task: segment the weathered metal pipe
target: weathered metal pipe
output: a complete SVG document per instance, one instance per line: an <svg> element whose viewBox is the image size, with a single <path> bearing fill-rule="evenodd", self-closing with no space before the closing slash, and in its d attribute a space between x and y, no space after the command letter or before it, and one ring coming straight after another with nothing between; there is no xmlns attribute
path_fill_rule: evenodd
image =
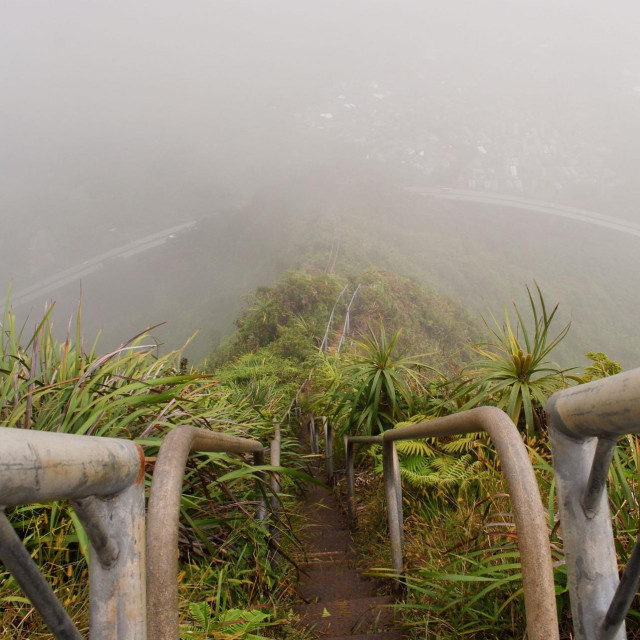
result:
<svg viewBox="0 0 640 640"><path fill-rule="evenodd" d="M605 616L598 636L598 640L610 640L615 637L622 624L637 593L640 583L640 544L636 541L633 550L616 591Z"/></svg>
<svg viewBox="0 0 640 640"><path fill-rule="evenodd" d="M267 509L267 503L265 489L265 471L257 471L255 484L256 490L257 505L255 519L261 522L266 519ZM264 448L261 447L260 451L253 452L253 463L256 467L265 465L265 453Z"/></svg>
<svg viewBox="0 0 640 640"><path fill-rule="evenodd" d="M611 438L632 433L640 433L640 369L636 369L561 391L553 395L548 401L546 410L554 419L554 427L566 435L578 440L584 440L590 437L602 437Z"/></svg>
<svg viewBox="0 0 640 640"><path fill-rule="evenodd" d="M82 636L64 609L3 512L0 512L0 559L33 604L54 636L59 640L82 640Z"/></svg>
<svg viewBox="0 0 640 640"><path fill-rule="evenodd" d="M576 640L623 640L626 636L624 622L616 625L621 616L621 606L625 601L618 593L619 578L612 526L605 485L605 481L615 442L621 435L640 432L640 369L636 369L559 392L549 399L546 408L549 419L549 433L553 457L574 628ZM636 562L625 571L626 581L634 585L639 569ZM611 609L613 597L616 597L615 615ZM612 617L608 623L605 618L611 610Z"/></svg>
<svg viewBox="0 0 640 640"><path fill-rule="evenodd" d="M345 450L346 464L347 498L348 519L351 526L355 525L356 517L354 500L355 494L355 482L354 463L355 445L368 443L371 444L382 444L382 436L343 436Z"/></svg>
<svg viewBox="0 0 640 640"><path fill-rule="evenodd" d="M147 574L149 637L155 640L174 640L179 637L178 600L178 525L181 491L185 467L189 453L198 451L242 453L252 453L257 460L264 459L264 450L260 442L187 426L180 426L169 432L162 443L155 466L149 499L147 521L147 551L148 557Z"/></svg>
<svg viewBox="0 0 640 640"><path fill-rule="evenodd" d="M145 640L146 636L146 605L144 527L144 454L138 445L124 440L60 433L0 428L0 505L12 505L68 498L73 501L89 537L90 545L90 623L92 640L113 640L123 637ZM15 549L15 532L6 543L13 547L12 556L29 576L31 594L40 599L33 602L37 609L56 613L49 595L41 589L41 581L33 576L33 562L27 563L23 554Z"/></svg>
<svg viewBox="0 0 640 640"><path fill-rule="evenodd" d="M395 442L389 440L383 442L383 460L385 493L387 506L387 512L392 568L400 576L403 571L403 524L402 501L402 490Z"/></svg>
<svg viewBox="0 0 640 640"><path fill-rule="evenodd" d="M331 422L326 417L322 417L325 442L325 455L327 479L328 484L332 485L334 480L333 461L333 430Z"/></svg>
<svg viewBox="0 0 640 640"><path fill-rule="evenodd" d="M387 451L389 442L486 431L495 446L508 486L513 509L522 566L528 632L530 640L551 640L559 637L551 556L546 518L533 468L521 437L515 425L504 412L494 407L480 407L430 421L387 431L382 435ZM393 503L397 503L397 497L387 490L390 530L394 525Z"/></svg>
<svg viewBox="0 0 640 640"><path fill-rule="evenodd" d="M34 502L45 502L58 499L76 499L93 495L106 497L116 494L137 480L144 457L141 448L131 442L119 439L0 427L0 436L2 444L0 451L0 504L9 506Z"/></svg>
<svg viewBox="0 0 640 640"><path fill-rule="evenodd" d="M312 414L309 421L309 430L310 450L313 455L319 455L319 445L318 438L317 427L314 416Z"/></svg>
<svg viewBox="0 0 640 640"><path fill-rule="evenodd" d="M146 639L147 635L145 575L146 571L144 480L144 467L141 467L141 480L125 489L116 496L108 499L96 499L95 513L105 525L105 529L109 538L114 540L119 553L112 566L103 566L94 545L90 545L90 566L89 579L91 640L117 640L124 638Z"/></svg>
<svg viewBox="0 0 640 640"><path fill-rule="evenodd" d="M102 566L108 569L116 563L119 555L119 547L117 542L108 532L106 523L101 520L100 515L100 510L98 502L99 498L93 496L91 497L74 500L72 503L74 509L81 520L91 544L95 551Z"/></svg>
<svg viewBox="0 0 640 640"><path fill-rule="evenodd" d="M594 517L601 503L601 499L602 495L605 490L608 473L613 457L615 448L617 443L617 438L599 438L597 443L589 476L582 503L585 514L588 518Z"/></svg>
<svg viewBox="0 0 640 640"><path fill-rule="evenodd" d="M272 522L269 527L270 535L270 549L269 554L270 562L272 567L277 567L279 562L278 544L279 542L279 529L275 523L278 518L280 510L280 495L281 490L280 473L272 471L270 477L270 487L271 491L270 502L272 517ZM270 444L270 465L279 467L281 463L281 438L280 425L276 423L274 430L274 437Z"/></svg>

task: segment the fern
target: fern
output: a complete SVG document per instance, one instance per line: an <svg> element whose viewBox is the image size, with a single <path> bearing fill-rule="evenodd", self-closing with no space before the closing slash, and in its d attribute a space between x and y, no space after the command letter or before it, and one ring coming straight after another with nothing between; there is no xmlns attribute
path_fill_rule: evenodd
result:
<svg viewBox="0 0 640 640"><path fill-rule="evenodd" d="M214 616L207 601L190 604L189 609L193 624L182 626L182 631L188 633L190 637L199 637L203 638L214 637L220 640L237 640L241 639L254 640L266 640L266 636L259 633L264 628L272 625L269 614L256 610L231 609Z"/></svg>
<svg viewBox="0 0 640 640"><path fill-rule="evenodd" d="M433 457L438 455L438 451L426 440L415 440L397 441L396 446L399 454L407 456L418 456Z"/></svg>

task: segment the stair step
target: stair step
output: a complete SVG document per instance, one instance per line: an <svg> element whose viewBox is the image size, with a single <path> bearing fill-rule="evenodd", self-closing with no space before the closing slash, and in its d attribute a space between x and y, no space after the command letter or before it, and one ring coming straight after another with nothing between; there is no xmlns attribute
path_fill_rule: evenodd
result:
<svg viewBox="0 0 640 640"><path fill-rule="evenodd" d="M309 602L328 602L345 599L352 600L360 598L376 596L378 588L377 583L361 575L358 571L337 563L332 564L324 563L307 568L298 585L298 592L301 598Z"/></svg>
<svg viewBox="0 0 640 640"><path fill-rule="evenodd" d="M298 566L305 571L312 570L316 567L325 566L337 566L345 568L349 568L355 570L358 561L356 556L350 552L338 551L329 552L311 553L307 554L306 561L298 561Z"/></svg>
<svg viewBox="0 0 640 640"><path fill-rule="evenodd" d="M350 635L346 635L326 637L322 640L404 640L405 636L399 631L387 631L387 632L364 634Z"/></svg>
<svg viewBox="0 0 640 640"><path fill-rule="evenodd" d="M318 603L294 605L293 609L296 614L300 615L302 623L313 628L315 632L325 634L337 632L338 636L347 634L358 633L362 634L370 630L377 632L387 631L393 622L393 610L382 606L394 602L393 598L389 596L378 596L353 599L348 598Z"/></svg>

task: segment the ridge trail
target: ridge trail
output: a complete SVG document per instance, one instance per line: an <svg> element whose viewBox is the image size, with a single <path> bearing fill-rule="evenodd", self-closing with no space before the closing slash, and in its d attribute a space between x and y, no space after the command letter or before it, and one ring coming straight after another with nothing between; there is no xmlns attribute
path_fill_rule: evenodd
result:
<svg viewBox="0 0 640 640"><path fill-rule="evenodd" d="M332 491L326 487L313 484L308 488L302 510L308 524L306 549L307 553L306 561L300 564L302 574L298 587L298 594L303 603L294 606L294 610L300 617L302 626L312 629L318 637L327 640L365 639L370 640L402 640L405 636L394 629L393 610L384 606L394 602L393 597L377 595L381 585L363 575L364 567L361 559L354 550L345 515ZM314 463L313 477L324 483L324 472Z"/></svg>

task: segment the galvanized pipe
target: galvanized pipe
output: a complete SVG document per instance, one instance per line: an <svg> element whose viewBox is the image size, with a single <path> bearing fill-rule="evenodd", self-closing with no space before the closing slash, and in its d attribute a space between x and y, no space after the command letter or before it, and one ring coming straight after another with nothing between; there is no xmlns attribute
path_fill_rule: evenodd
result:
<svg viewBox="0 0 640 640"><path fill-rule="evenodd" d="M621 607L626 601L619 589L618 567L608 502L604 483L613 450L613 444L621 435L640 432L640 369L636 369L559 392L549 399L546 408L549 420L549 433L552 449L574 627L577 640L624 639L626 634L623 620L616 628L617 621L627 612L621 613ZM633 583L635 570L633 566L627 577ZM615 613L612 608L615 597ZM605 621L610 612L610 621Z"/></svg>
<svg viewBox="0 0 640 640"><path fill-rule="evenodd" d="M350 440L348 436L344 436L345 460L346 490L347 488L347 516L350 527L354 525L356 520L354 500L355 488L354 459L354 443Z"/></svg>
<svg viewBox="0 0 640 640"><path fill-rule="evenodd" d="M382 435L389 457L390 449L388 443L397 441L486 431L494 444L507 482L512 503L521 559L528 632L530 640L551 640L559 637L552 566L547 523L534 472L525 446L515 425L504 412L494 407L480 407L430 421L387 431ZM397 528L397 516L393 505L397 503L397 495L387 488L390 529Z"/></svg>
<svg viewBox="0 0 640 640"><path fill-rule="evenodd" d="M346 464L347 500L348 519L351 526L355 525L356 517L354 500L355 496L355 478L354 467L355 463L354 456L354 449L356 444L382 444L382 436L347 436L343 436L345 450Z"/></svg>
<svg viewBox="0 0 640 640"><path fill-rule="evenodd" d="M0 428L0 505L12 505L69 498L78 506L78 514L88 534L90 542L90 619L92 640L113 640L123 637L145 640L146 636L146 606L144 528L144 454L138 445L125 440L49 432ZM42 602L34 601L35 608L53 611L50 597L45 590ZM32 574L29 580L35 597L42 591ZM14 557L22 566L24 555L15 550ZM23 565L28 575L32 573L33 563Z"/></svg>
<svg viewBox="0 0 640 640"><path fill-rule="evenodd" d="M317 430L314 416L312 415L309 421L309 429L310 447L312 455L319 455L319 447Z"/></svg>
<svg viewBox="0 0 640 640"><path fill-rule="evenodd" d="M597 443L589 476L583 499L582 505L586 516L590 519L594 517L602 501L601 500L602 495L605 490L607 477L614 453L617 442L617 438L599 438Z"/></svg>
<svg viewBox="0 0 640 640"><path fill-rule="evenodd" d="M383 439L383 461L385 494L387 506L387 513L392 567L398 576L403 572L403 529L402 492L396 446L394 441Z"/></svg>
<svg viewBox="0 0 640 640"><path fill-rule="evenodd" d="M158 455L151 485L147 518L147 548L148 634L154 640L176 640L179 636L178 599L178 524L180 508L181 491L185 467L189 453L198 451L242 453L252 453L256 461L264 460L264 450L260 442L192 427L181 426L170 431L164 439Z"/></svg>
<svg viewBox="0 0 640 640"><path fill-rule="evenodd" d="M5 514L1 510L0 515L0 559L33 604L54 636L59 640L82 640L82 636L64 609L8 520Z"/></svg>
<svg viewBox="0 0 640 640"><path fill-rule="evenodd" d="M272 470L270 478L270 485L271 493L270 502L273 522L269 525L270 537L270 562L272 567L277 567L279 560L279 554L277 548L279 540L279 529L274 522L278 519L280 508L280 495L281 489L280 474ZM274 437L270 444L270 466L280 467L281 462L281 438L280 425L276 423L274 431Z"/></svg>
<svg viewBox="0 0 640 640"><path fill-rule="evenodd" d="M328 484L332 485L334 480L333 461L333 431L331 423L326 417L322 417L325 442L325 455L327 479Z"/></svg>
<svg viewBox="0 0 640 640"><path fill-rule="evenodd" d="M9 506L34 502L46 502L59 499L76 499L93 495L107 497L118 493L137 480L144 462L144 455L140 447L131 442L120 439L0 427L1 446L0 451L0 504Z"/></svg>
<svg viewBox="0 0 640 640"><path fill-rule="evenodd" d="M623 574L600 629L598 640L609 640L616 637L618 631L622 625L640 585L640 544L636 542Z"/></svg>
<svg viewBox="0 0 640 640"><path fill-rule="evenodd" d="M82 499L78 499L72 502L73 507L82 522L88 537L101 565L107 569L114 565L117 561L120 551L117 540L110 536L106 524L100 517L100 508L97 501L101 498L91 497Z"/></svg>
<svg viewBox="0 0 640 640"><path fill-rule="evenodd" d="M103 566L95 548L90 544L90 570L89 575L91 640L117 640L124 638L146 639L147 635L145 576L146 572L144 480L144 467L141 467L141 480L127 488L115 497L108 499L96 499L95 513L106 525L107 536L114 540L118 555L113 566Z"/></svg>
<svg viewBox="0 0 640 640"><path fill-rule="evenodd" d="M566 435L578 440L584 440L590 437L603 437L612 438L632 433L640 433L640 369L634 369L617 375L573 387L554 394L547 403L546 410L554 420L554 427Z"/></svg>
<svg viewBox="0 0 640 640"><path fill-rule="evenodd" d="M255 517L259 522L265 521L267 512L265 488L265 471L257 471L256 474L256 483L255 481L256 491L257 505ZM265 465L265 455L264 448L261 447L260 451L253 452L253 463L256 467Z"/></svg>

